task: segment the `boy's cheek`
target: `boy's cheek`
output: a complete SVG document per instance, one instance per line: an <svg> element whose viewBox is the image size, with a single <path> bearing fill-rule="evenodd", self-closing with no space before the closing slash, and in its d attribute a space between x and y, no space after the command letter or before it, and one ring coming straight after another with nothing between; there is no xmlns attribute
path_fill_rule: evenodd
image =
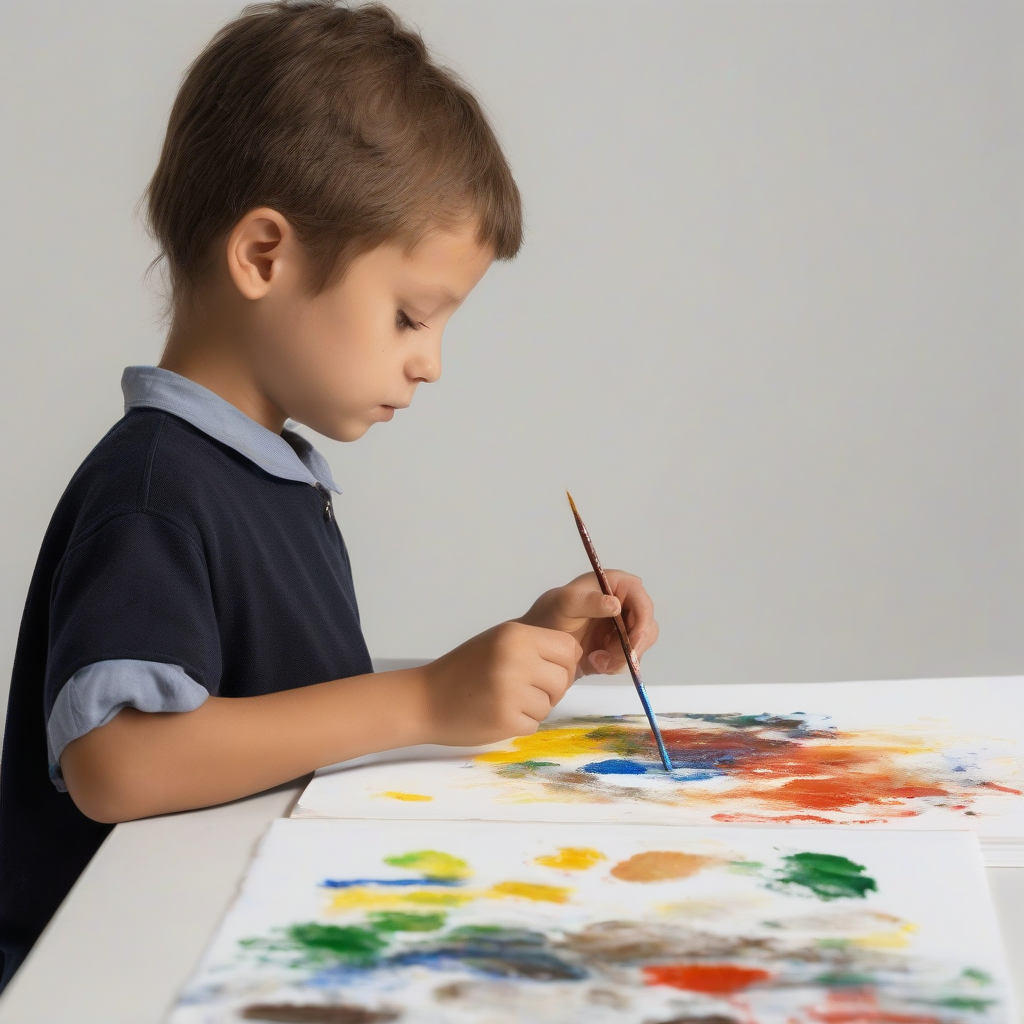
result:
<svg viewBox="0 0 1024 1024"><path fill-rule="evenodd" d="M284 316L275 315L270 330L257 341L263 389L286 415L339 442L357 440L374 424L388 419L380 404L404 404L410 397L410 383L406 377L400 349L392 338L348 310L348 315L315 300L297 304Z"/></svg>

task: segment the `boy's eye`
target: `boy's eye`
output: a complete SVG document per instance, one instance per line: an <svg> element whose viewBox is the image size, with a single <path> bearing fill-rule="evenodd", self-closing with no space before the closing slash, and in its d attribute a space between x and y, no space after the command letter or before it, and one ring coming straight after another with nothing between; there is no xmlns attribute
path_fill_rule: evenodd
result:
<svg viewBox="0 0 1024 1024"><path fill-rule="evenodd" d="M421 322L412 320L403 310L398 309L396 319L396 326L400 329L409 329L416 330L427 325Z"/></svg>

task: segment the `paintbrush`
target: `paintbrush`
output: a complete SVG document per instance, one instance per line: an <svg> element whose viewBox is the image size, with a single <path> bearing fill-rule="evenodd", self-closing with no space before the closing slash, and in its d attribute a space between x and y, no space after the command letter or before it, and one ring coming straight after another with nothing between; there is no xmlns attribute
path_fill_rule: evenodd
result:
<svg viewBox="0 0 1024 1024"><path fill-rule="evenodd" d="M622 617L619 613L613 619L632 679L648 720L658 748L662 762L666 771L672 771L672 765L647 695L645 686L640 673L639 661L630 643ZM615 596L599 559L588 531L580 516L571 494L566 491L575 521L583 544L603 593L609 596Z"/></svg>

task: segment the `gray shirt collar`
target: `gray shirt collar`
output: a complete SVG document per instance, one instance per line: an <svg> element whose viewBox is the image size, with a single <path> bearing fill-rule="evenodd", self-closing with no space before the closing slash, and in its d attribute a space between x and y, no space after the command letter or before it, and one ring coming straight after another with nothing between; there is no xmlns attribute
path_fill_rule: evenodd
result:
<svg viewBox="0 0 1024 1024"><path fill-rule="evenodd" d="M339 491L326 460L304 437L286 428L280 435L272 432L211 391L191 380L166 369L150 366L129 366L124 371L121 383L125 401L125 412L141 407L156 408L176 415L218 441L230 447L274 477L314 485L318 483L334 491Z"/></svg>

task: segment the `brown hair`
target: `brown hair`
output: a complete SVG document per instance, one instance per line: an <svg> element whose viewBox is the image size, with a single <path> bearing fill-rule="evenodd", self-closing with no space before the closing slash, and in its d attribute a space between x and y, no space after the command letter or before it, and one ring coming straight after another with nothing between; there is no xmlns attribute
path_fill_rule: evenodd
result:
<svg viewBox="0 0 1024 1024"><path fill-rule="evenodd" d="M387 241L403 238L411 244L430 226L449 224L473 214L479 221L479 241L492 247L498 259L512 259L522 243L521 198L506 159L479 103L453 72L432 62L420 34L403 26L393 12L377 3L351 8L326 0L251 5L217 34L188 69L172 109L161 156L147 192L149 223L168 267L175 311L192 302L213 258L213 242L250 210L265 205L286 216L309 254L314 294L340 279L352 258Z"/></svg>

